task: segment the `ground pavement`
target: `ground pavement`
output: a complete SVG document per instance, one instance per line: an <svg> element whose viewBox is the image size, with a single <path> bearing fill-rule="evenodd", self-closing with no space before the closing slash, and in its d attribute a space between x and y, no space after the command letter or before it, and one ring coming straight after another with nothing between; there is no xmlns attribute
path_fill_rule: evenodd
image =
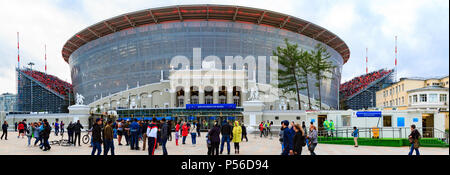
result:
<svg viewBox="0 0 450 175"><path fill-rule="evenodd" d="M53 145L50 151L45 152L38 148L40 147L27 147L27 137L21 138L17 138L17 132L8 132L8 140L0 140L0 155L90 155L92 148L87 144L80 143L83 145L66 147ZM350 145L319 144L316 149L316 154L321 155L407 155L409 151L409 147L388 147L362 146L355 148ZM262 138L253 134L248 136L249 142L240 142L240 155L279 155L281 151L281 146L278 140L278 136ZM206 155L207 151L205 133L201 133L201 137L197 137L197 144L193 146L189 135L184 146L179 139L180 146L176 146L174 136L172 140L167 142L167 148L169 155ZM148 155L148 151L136 150L130 150L130 146L125 146L125 139L123 138L122 142L123 146L118 146L118 140L114 140L116 155ZM420 151L422 155L449 155L449 148L435 148L421 147ZM52 133L49 141L58 139L62 136L56 136ZM155 152L156 155L162 155L162 150L160 146ZM231 150L230 153L234 156L234 144L230 143ZM309 155L309 152L303 150L303 155ZM142 150L142 140L139 145ZM224 148L224 154L226 154L226 145ZM67 138L67 134L65 134L63 138ZM33 138L32 143L33 145L34 139Z"/></svg>

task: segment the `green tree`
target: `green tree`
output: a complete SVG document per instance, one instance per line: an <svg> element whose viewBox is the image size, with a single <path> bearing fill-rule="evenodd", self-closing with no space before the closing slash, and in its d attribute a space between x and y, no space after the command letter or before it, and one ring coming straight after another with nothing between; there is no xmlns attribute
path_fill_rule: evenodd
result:
<svg viewBox="0 0 450 175"><path fill-rule="evenodd" d="M310 111L312 106L311 103L310 93L309 84L309 76L311 75L312 71L312 60L313 58L311 54L307 51L305 51L301 50L301 55L300 53L297 65L299 68L299 75L301 78L301 83L305 85L305 89L307 90L308 102L308 109L310 109Z"/></svg>
<svg viewBox="0 0 450 175"><path fill-rule="evenodd" d="M298 50L298 44L290 44L286 38L285 40L286 48L277 47L277 51L273 51L273 55L278 57L278 63L280 64L280 68L278 70L278 88L282 89L283 93L293 92L296 94L298 103L298 109L302 110L301 103L299 91L304 89L308 86L301 86L308 83L306 78L304 78L310 69L307 68L306 74L304 70L305 66L301 64L310 58L308 51ZM308 99L309 97L309 88L308 90Z"/></svg>
<svg viewBox="0 0 450 175"><path fill-rule="evenodd" d="M331 75L334 68L336 68L329 59L331 56L327 51L325 47L324 47L320 44L315 45L315 50L311 51L312 58L311 63L311 70L313 74L316 81L315 85L318 89L319 95L319 101L318 99L319 105L319 109L322 109L321 88L321 84L322 80L331 79L330 75Z"/></svg>

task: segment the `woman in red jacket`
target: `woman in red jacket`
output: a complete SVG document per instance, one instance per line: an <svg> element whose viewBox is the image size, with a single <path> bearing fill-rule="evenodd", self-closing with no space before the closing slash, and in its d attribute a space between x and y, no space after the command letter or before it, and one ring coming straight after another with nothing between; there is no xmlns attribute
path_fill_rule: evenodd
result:
<svg viewBox="0 0 450 175"><path fill-rule="evenodd" d="M183 122L182 131L182 138L183 136L182 144L185 144L186 137L188 136L189 130L188 126L187 126L186 122Z"/></svg>
<svg viewBox="0 0 450 175"><path fill-rule="evenodd" d="M176 146L178 146L179 135L180 131L179 133L180 129L180 122L178 122L175 128L175 132Z"/></svg>

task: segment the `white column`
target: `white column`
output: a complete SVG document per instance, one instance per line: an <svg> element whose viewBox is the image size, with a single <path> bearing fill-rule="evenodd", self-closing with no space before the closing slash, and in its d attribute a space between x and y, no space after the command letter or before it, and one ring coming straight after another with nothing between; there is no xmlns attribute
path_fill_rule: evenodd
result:
<svg viewBox="0 0 450 175"><path fill-rule="evenodd" d="M233 89L227 88L227 103L229 104L233 104Z"/></svg>
<svg viewBox="0 0 450 175"><path fill-rule="evenodd" d="M199 88L199 104L205 104L205 93L203 88Z"/></svg>

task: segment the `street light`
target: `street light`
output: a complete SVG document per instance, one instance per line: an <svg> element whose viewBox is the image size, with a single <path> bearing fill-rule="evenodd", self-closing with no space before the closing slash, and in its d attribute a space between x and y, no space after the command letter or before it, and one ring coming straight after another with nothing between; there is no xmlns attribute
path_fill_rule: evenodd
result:
<svg viewBox="0 0 450 175"><path fill-rule="evenodd" d="M33 102L33 93L32 86L33 88L32 84L33 86L32 82L33 83L31 79L30 80L31 85L30 83L30 90L31 94L30 98L31 96L30 100L31 98L30 112L33 112L33 106L32 108ZM30 66L31 74L33 73L32 66L35 65L33 62L29 62L28 65Z"/></svg>

